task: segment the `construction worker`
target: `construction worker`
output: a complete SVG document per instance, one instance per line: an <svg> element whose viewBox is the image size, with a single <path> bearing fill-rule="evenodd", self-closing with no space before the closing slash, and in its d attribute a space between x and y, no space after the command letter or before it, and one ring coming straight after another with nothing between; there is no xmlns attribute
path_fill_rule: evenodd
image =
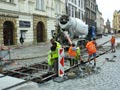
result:
<svg viewBox="0 0 120 90"><path fill-rule="evenodd" d="M77 54L77 47L76 49L74 42L69 48L68 53L69 58L70 56L70 66L73 66L75 62Z"/></svg>
<svg viewBox="0 0 120 90"><path fill-rule="evenodd" d="M52 45L55 45L55 42L57 44L57 48L61 48L61 44L53 39L50 40L50 41Z"/></svg>
<svg viewBox="0 0 120 90"><path fill-rule="evenodd" d="M48 54L48 59L49 71L51 72L52 71L52 67L54 67L54 70L57 75L58 71L58 51L57 47L53 45L52 47L51 45L51 49Z"/></svg>
<svg viewBox="0 0 120 90"><path fill-rule="evenodd" d="M112 52L113 52L117 51L115 49L115 37L113 35L110 41L111 41L111 48Z"/></svg>
<svg viewBox="0 0 120 90"><path fill-rule="evenodd" d="M96 48L97 44L96 43L96 39L94 37L93 40L88 42L87 41L86 48L88 52L88 56L89 54L88 59L89 64L90 63L90 59L93 55L94 61L94 68L96 65L96 53L97 49Z"/></svg>
<svg viewBox="0 0 120 90"><path fill-rule="evenodd" d="M75 59L75 64L78 64L78 60L80 60L80 64L84 64L84 63L81 57L81 53L80 50L81 46L79 45L77 48L77 49L76 53L77 51L76 61Z"/></svg>
<svg viewBox="0 0 120 90"><path fill-rule="evenodd" d="M51 72L52 72L52 67L53 69L54 61L51 59L52 57L51 49L48 53L48 71Z"/></svg>

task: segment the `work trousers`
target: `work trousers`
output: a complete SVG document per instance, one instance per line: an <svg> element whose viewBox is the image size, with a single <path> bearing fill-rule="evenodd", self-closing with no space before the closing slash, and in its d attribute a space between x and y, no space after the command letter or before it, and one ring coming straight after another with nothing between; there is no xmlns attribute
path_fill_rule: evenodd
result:
<svg viewBox="0 0 120 90"><path fill-rule="evenodd" d="M48 65L48 71L51 72L52 72L53 65Z"/></svg>
<svg viewBox="0 0 120 90"><path fill-rule="evenodd" d="M54 70L57 75L58 73L58 58L55 58L54 61Z"/></svg>
<svg viewBox="0 0 120 90"><path fill-rule="evenodd" d="M78 63L76 62L77 60L76 61L74 57L70 57L69 59L70 63L70 66L74 66L74 64Z"/></svg>

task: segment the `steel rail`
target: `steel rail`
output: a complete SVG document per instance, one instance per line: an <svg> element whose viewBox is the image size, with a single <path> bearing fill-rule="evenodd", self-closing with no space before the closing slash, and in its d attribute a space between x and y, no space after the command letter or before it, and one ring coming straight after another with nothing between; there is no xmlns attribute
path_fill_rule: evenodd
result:
<svg viewBox="0 0 120 90"><path fill-rule="evenodd" d="M31 80L27 80L22 82L21 82L11 86L7 87L1 90L8 90L18 86L26 83L30 81Z"/></svg>

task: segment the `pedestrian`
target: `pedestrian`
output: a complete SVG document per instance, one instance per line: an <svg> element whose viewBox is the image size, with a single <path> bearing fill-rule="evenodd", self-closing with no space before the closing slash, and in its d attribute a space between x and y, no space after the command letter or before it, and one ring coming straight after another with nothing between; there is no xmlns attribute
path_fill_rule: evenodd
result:
<svg viewBox="0 0 120 90"><path fill-rule="evenodd" d="M52 45L48 54L48 62L49 70L51 73L52 70L52 66L54 69L54 71L57 75L58 73L58 51L57 47L53 45L53 47Z"/></svg>
<svg viewBox="0 0 120 90"><path fill-rule="evenodd" d="M84 64L84 63L81 57L81 51L80 50L81 46L79 45L77 48L77 52L76 50L77 54L75 62L75 64L79 64L78 63L80 60L80 64Z"/></svg>
<svg viewBox="0 0 120 90"><path fill-rule="evenodd" d="M88 61L90 65L90 60L92 56L94 59L94 68L96 65L96 53L97 51L96 46L97 48L96 39L94 37L92 40L87 42L86 47L86 48L88 52L88 56L89 54L88 59Z"/></svg>
<svg viewBox="0 0 120 90"><path fill-rule="evenodd" d="M23 46L24 40L24 39L22 35L20 37L20 42Z"/></svg>
<svg viewBox="0 0 120 90"><path fill-rule="evenodd" d="M114 36L113 35L110 41L111 41L111 48L112 52L113 52L117 51L115 49L115 41L116 41Z"/></svg>
<svg viewBox="0 0 120 90"><path fill-rule="evenodd" d="M75 63L76 58L77 54L77 48L76 48L74 43L71 43L73 44L69 47L68 52L68 54L70 62L70 66L73 66Z"/></svg>

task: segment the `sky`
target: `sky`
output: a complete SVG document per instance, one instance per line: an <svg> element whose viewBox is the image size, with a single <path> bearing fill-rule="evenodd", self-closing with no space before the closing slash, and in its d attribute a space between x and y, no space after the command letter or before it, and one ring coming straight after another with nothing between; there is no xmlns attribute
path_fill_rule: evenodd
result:
<svg viewBox="0 0 120 90"><path fill-rule="evenodd" d="M104 17L104 22L108 21L106 20L109 19L112 25L113 15L114 11L117 10L117 11L120 10L120 0L96 0L96 1L98 5L99 10L102 14L103 19Z"/></svg>

